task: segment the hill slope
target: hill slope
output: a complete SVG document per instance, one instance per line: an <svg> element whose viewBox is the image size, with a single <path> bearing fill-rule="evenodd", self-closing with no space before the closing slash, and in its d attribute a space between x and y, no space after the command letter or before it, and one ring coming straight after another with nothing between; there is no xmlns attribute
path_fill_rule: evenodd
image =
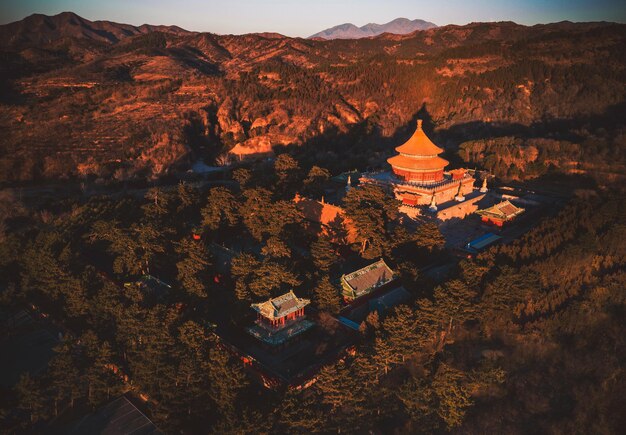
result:
<svg viewBox="0 0 626 435"><path fill-rule="evenodd" d="M439 27L408 35L386 34L369 39L323 41L258 34L236 36L154 30L123 36L124 25L115 25L121 36L105 40L75 32L74 25L57 27L56 39L41 36L49 26L9 41L0 51L0 174L4 182L66 176L117 178L158 176L178 167L184 169L200 157L209 163L223 161L229 150L292 146L310 163L325 166L334 172L347 169L385 166L385 156L410 133L417 115L426 119L434 140L449 150L448 158L470 160L498 174L517 174L547 166L620 172L626 147L623 110L626 93L625 25L605 23L560 23L530 27L504 22ZM463 142L489 139L493 142L463 146L463 156L457 157L456 150ZM23 22L0 27L2 35L27 25ZM520 143L500 137L523 138ZM526 165L532 160L539 168Z"/></svg>

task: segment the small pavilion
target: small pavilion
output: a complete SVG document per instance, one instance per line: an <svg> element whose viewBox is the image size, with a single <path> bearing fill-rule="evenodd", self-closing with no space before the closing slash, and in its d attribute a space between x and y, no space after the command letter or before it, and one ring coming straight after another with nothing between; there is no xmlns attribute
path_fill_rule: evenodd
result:
<svg viewBox="0 0 626 435"><path fill-rule="evenodd" d="M272 346L281 345L314 326L313 322L305 318L305 307L310 304L310 300L297 297L292 290L280 296L260 303L255 303L251 305L252 309L257 312L257 319L254 326L247 328L248 332L263 342Z"/></svg>

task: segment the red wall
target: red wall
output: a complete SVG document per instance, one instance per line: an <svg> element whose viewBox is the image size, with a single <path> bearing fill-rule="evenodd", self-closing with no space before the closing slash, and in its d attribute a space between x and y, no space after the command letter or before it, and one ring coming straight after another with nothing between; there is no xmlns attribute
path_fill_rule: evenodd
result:
<svg viewBox="0 0 626 435"><path fill-rule="evenodd" d="M412 172L393 167L394 174L403 180L407 181L422 182L429 182L442 181L444 178L444 173L443 169L431 172Z"/></svg>
<svg viewBox="0 0 626 435"><path fill-rule="evenodd" d="M504 222L501 220L496 218L492 218L487 216L482 216L482 222L487 223L493 224L499 227L502 227Z"/></svg>

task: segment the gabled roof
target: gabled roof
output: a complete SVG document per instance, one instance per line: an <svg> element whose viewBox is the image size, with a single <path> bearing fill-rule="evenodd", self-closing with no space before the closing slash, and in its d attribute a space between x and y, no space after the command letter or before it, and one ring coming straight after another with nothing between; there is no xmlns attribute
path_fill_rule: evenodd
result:
<svg viewBox="0 0 626 435"><path fill-rule="evenodd" d="M486 209L477 211L477 214L489 217L494 217L502 219L510 219L522 213L524 209L514 205L509 201L507 200Z"/></svg>
<svg viewBox="0 0 626 435"><path fill-rule="evenodd" d="M252 304L251 307L263 316L270 319L275 319L283 317L304 307L310 303L310 300L302 298L298 298L293 291L289 291L289 292L280 296L261 303Z"/></svg>
<svg viewBox="0 0 626 435"><path fill-rule="evenodd" d="M351 290L355 297L358 297L370 292L370 291L387 283L394 279L394 273L384 261L382 258L380 260L363 268L346 275L342 275L342 281Z"/></svg>
<svg viewBox="0 0 626 435"><path fill-rule="evenodd" d="M417 156L435 156L443 152L444 150L436 145L427 137L422 128L422 120L418 118L416 131L414 133L404 144L395 148L399 153Z"/></svg>
<svg viewBox="0 0 626 435"><path fill-rule="evenodd" d="M85 434L95 434L146 435L161 434L162 432L140 411L129 401L126 397L122 396L99 408L94 412L83 418L65 432L72 435Z"/></svg>
<svg viewBox="0 0 626 435"><path fill-rule="evenodd" d="M341 207L331 204L304 197L296 194L294 201L297 207L302 213L305 219L331 229L337 232L341 232L345 233L346 238L349 243L353 243L357 237L357 231L351 219L346 216L344 211Z"/></svg>

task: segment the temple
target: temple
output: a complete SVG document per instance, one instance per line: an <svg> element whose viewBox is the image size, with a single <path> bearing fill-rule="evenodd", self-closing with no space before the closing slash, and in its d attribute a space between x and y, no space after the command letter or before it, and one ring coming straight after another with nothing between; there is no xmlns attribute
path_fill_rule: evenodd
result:
<svg viewBox="0 0 626 435"><path fill-rule="evenodd" d="M466 195L473 191L474 178L464 169L456 169L447 172L443 171L449 162L439 156L444 150L436 145L427 137L422 128L422 120L417 120L417 130L406 142L396 148L398 155L392 157L387 160L391 167L392 171L373 172L362 174L361 182L376 184L393 192L397 199L410 206L439 204L453 200L462 201Z"/></svg>
<svg viewBox="0 0 626 435"><path fill-rule="evenodd" d="M493 224L501 228L506 222L512 221L517 216L524 212L524 208L517 207L507 200L486 209L475 212L481 216L483 222Z"/></svg>
<svg viewBox="0 0 626 435"><path fill-rule="evenodd" d="M345 302L351 302L372 292L378 288L394 280L395 275L392 269L385 263L383 259L380 260L363 268L341 277L342 293Z"/></svg>
<svg viewBox="0 0 626 435"><path fill-rule="evenodd" d="M299 298L291 291L280 296L261 303L252 304L251 306L257 313L257 320L254 326L247 328L249 333L266 344L273 346L279 346L284 344L288 341L314 326L313 322L305 318L305 312L304 308L310 303L309 299Z"/></svg>
<svg viewBox="0 0 626 435"><path fill-rule="evenodd" d="M304 216L306 230L316 235L323 234L327 236L332 240L341 243L355 243L357 239L357 231L351 219L347 217L344 210L338 206L327 203L323 200L319 201L301 196L297 193L293 200L297 208Z"/></svg>

